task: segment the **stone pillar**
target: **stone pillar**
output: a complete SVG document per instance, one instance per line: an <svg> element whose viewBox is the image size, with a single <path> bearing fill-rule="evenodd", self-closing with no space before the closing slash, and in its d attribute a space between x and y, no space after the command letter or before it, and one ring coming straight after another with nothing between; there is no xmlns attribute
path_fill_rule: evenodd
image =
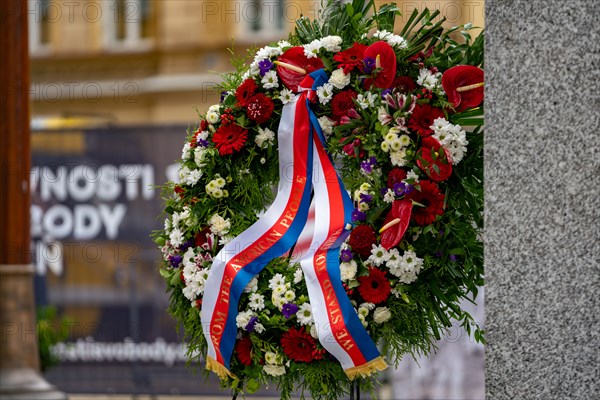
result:
<svg viewBox="0 0 600 400"><path fill-rule="evenodd" d="M486 89L485 201L486 326L487 330L486 383L487 399L600 399L600 364L598 360L600 341L599 311L600 205L599 201L600 171L600 16L597 0L548 1L544 0L488 0L486 4L486 48L485 71Z"/></svg>
<svg viewBox="0 0 600 400"><path fill-rule="evenodd" d="M40 376L33 288L33 268L30 263L29 208L29 171L30 167L29 140L29 74L27 28L27 1L0 1L0 47L2 54L0 65L0 137L2 141L0 146L0 232L0 397L4 400L61 400L67 398L64 394L57 391Z"/></svg>

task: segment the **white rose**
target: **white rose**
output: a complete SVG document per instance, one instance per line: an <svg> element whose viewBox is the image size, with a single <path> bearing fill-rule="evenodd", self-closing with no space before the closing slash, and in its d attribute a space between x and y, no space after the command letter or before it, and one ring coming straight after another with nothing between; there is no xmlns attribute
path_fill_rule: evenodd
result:
<svg viewBox="0 0 600 400"><path fill-rule="evenodd" d="M356 276L357 270L357 265L356 261L352 260L349 262L344 262L340 264L340 268L341 276L342 281L347 281L352 280Z"/></svg>
<svg viewBox="0 0 600 400"><path fill-rule="evenodd" d="M350 83L351 78L349 74L347 76L344 72L343 69L339 68L341 69L336 69L331 75L329 81L334 87L338 89L342 89Z"/></svg>
<svg viewBox="0 0 600 400"><path fill-rule="evenodd" d="M373 315L373 319L377 324L381 324L387 321L391 318L391 314L390 310L386 307L377 307L374 311Z"/></svg>

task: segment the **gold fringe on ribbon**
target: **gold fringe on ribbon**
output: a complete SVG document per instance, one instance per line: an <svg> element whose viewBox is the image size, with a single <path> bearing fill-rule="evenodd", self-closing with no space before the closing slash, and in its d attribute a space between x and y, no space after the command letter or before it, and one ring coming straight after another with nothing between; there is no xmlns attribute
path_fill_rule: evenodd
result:
<svg viewBox="0 0 600 400"><path fill-rule="evenodd" d="M209 356L207 356L206 361L206 369L211 371L218 375L221 379L225 379L228 377L235 379L239 379L235 375L230 372L226 367L216 361L216 360Z"/></svg>
<svg viewBox="0 0 600 400"><path fill-rule="evenodd" d="M350 380L354 380L358 377L367 377L376 372L385 370L388 366L384 359L380 356L365 364L358 366L346 369L344 371Z"/></svg>

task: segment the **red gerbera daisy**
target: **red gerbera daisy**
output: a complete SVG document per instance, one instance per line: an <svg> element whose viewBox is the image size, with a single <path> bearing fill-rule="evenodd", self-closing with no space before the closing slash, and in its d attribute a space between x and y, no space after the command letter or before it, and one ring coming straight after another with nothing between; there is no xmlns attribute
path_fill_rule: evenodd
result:
<svg viewBox="0 0 600 400"><path fill-rule="evenodd" d="M423 137L427 137L432 135L433 131L430 127L435 119L444 117L444 113L441 109L432 107L428 104L423 104L415 106L415 107L411 116L408 122L408 127L416 132Z"/></svg>
<svg viewBox="0 0 600 400"><path fill-rule="evenodd" d="M353 100L357 98L357 93L353 90L344 90L334 95L331 102L332 112L334 119L339 122L342 117L347 116L349 111L355 107Z"/></svg>
<svg viewBox="0 0 600 400"><path fill-rule="evenodd" d="M262 93L258 93L249 99L247 103L247 116L252 120L258 123L258 124L262 124L266 122L270 119L274 109L274 104L272 100L267 96Z"/></svg>
<svg viewBox="0 0 600 400"><path fill-rule="evenodd" d="M235 348L235 352L239 360L243 365L248 366L252 365L252 348L253 346L250 337L247 336L237 341Z"/></svg>
<svg viewBox="0 0 600 400"><path fill-rule="evenodd" d="M244 146L247 140L248 131L236 124L228 124L226 125L222 125L214 134L212 139L216 147L219 151L220 155L228 155L238 151Z"/></svg>
<svg viewBox="0 0 600 400"><path fill-rule="evenodd" d="M374 230L371 226L367 225L360 225L352 230L348 243L354 252L360 255L364 258L368 258L371 253L372 245L376 243L376 235Z"/></svg>
<svg viewBox="0 0 600 400"><path fill-rule="evenodd" d="M314 359L313 355L316 349L316 344L315 339L302 328L291 328L286 332L284 333L281 339L281 343L284 353L291 359L298 362L310 362Z"/></svg>
<svg viewBox="0 0 600 400"><path fill-rule="evenodd" d="M235 93L235 96L239 105L243 107L247 105L248 101L255 93L258 87L254 80L250 78L248 78L238 87Z"/></svg>
<svg viewBox="0 0 600 400"><path fill-rule="evenodd" d="M334 56L334 60L340 63L338 67L344 69L344 74L348 74L359 65L362 65L364 52L366 50L367 46L363 44L355 42L352 47L344 51L338 53Z"/></svg>
<svg viewBox="0 0 600 400"><path fill-rule="evenodd" d="M412 91L417 88L416 84L410 77L406 76L400 76L396 78L395 78L394 82L392 86L396 87L401 93L408 93Z"/></svg>
<svg viewBox="0 0 600 400"><path fill-rule="evenodd" d="M378 304L386 301L391 291L391 287L390 283L386 277L384 272L372 266L369 270L369 275L358 277L359 284L358 289L359 293L364 300L371 303Z"/></svg>
<svg viewBox="0 0 600 400"><path fill-rule="evenodd" d="M412 210L412 219L418 224L422 226L428 225L434 222L437 215L443 215L444 211L444 194L442 194L435 183L427 180L423 180L419 182L420 189L412 192L409 197L416 202L422 205L422 206L415 204Z"/></svg>
<svg viewBox="0 0 600 400"><path fill-rule="evenodd" d="M399 183L407 177L407 174L405 170L397 167L396 167L392 169L388 175L387 184L388 188L393 189L395 184Z"/></svg>

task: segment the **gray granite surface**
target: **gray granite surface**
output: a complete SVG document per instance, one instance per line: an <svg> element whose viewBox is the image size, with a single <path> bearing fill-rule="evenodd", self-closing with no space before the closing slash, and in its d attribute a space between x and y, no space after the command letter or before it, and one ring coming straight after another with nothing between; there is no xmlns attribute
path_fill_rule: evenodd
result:
<svg viewBox="0 0 600 400"><path fill-rule="evenodd" d="M486 4L486 180L485 184L486 208L485 258L486 268L486 324L488 345L486 349L486 391L488 399L600 399L600 365L599 314L600 203L599 199L600 171L600 0L545 1L539 0L488 0Z"/></svg>

